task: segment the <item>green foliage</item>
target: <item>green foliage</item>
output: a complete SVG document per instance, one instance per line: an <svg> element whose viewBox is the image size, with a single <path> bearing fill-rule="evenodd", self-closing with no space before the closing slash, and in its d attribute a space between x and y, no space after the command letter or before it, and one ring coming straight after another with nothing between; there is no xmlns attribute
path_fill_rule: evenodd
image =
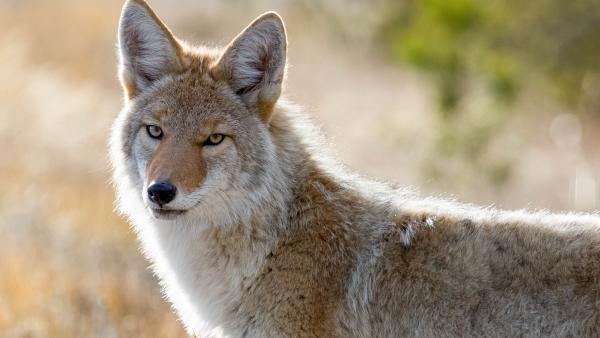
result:
<svg viewBox="0 0 600 338"><path fill-rule="evenodd" d="M582 94L582 84L586 77L598 76L600 69L600 0L531 0L527 1L507 0L389 0L384 11L385 19L381 28L381 40L388 47L393 58L399 62L411 65L430 74L436 83L439 93L439 125L438 155L461 155L473 162L481 155L495 130L499 129L507 118L506 105L514 101L524 87L531 85L553 95L566 105L576 108ZM488 111L478 114L466 113L463 103L469 89L482 86L494 102ZM502 159L501 167L506 168L506 162Z"/></svg>
<svg viewBox="0 0 600 338"><path fill-rule="evenodd" d="M442 101L450 106L441 105L446 109L454 109L457 102L448 99L456 94L443 92L455 91L466 78L483 78L487 83L492 94L501 99L514 99L519 84L529 76L542 77L567 104L575 102L580 93L582 80L588 74L600 71L600 0L577 0L566 2L558 0L533 0L525 2L514 0L423 0L419 1L405 1L386 7L387 14L381 29L383 41L389 46L394 58L430 72L436 76L442 90Z"/></svg>

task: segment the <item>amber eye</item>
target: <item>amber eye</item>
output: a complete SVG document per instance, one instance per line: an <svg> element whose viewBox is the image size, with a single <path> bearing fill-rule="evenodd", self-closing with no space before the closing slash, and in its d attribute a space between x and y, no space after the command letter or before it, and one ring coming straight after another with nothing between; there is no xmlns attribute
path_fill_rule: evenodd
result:
<svg viewBox="0 0 600 338"><path fill-rule="evenodd" d="M207 145L212 146L220 144L225 139L225 135L221 134L211 134L208 138L204 143L204 145Z"/></svg>
<svg viewBox="0 0 600 338"><path fill-rule="evenodd" d="M162 138L163 134L163 132L161 128L155 125L147 125L146 128L147 132L149 136L155 139L159 139Z"/></svg>

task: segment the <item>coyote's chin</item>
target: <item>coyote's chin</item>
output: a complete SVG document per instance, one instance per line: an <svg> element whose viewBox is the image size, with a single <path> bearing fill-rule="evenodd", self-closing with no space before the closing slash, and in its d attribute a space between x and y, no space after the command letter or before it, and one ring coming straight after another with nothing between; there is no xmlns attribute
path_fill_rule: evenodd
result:
<svg viewBox="0 0 600 338"><path fill-rule="evenodd" d="M223 49L191 47L177 39L143 0L130 0L124 6L119 27L120 75L127 103L114 124L111 152L119 209L130 218L167 297L190 334L202 336L217 332L227 336L269 337L298 336L347 337L452 336L600 336L600 218L596 215L561 215L481 209L440 200L424 198L352 175L322 152L318 134L302 114L280 100L286 65L287 36L280 16L269 12L256 19Z"/></svg>
<svg viewBox="0 0 600 338"><path fill-rule="evenodd" d="M186 214L188 210L167 209L163 208L148 208L148 209L154 218L158 219L171 220L175 219L179 216L184 215Z"/></svg>

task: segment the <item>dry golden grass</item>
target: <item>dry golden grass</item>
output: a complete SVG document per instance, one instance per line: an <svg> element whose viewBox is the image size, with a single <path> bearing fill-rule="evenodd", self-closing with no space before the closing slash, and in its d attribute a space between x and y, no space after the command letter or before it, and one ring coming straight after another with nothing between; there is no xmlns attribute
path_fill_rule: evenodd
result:
<svg viewBox="0 0 600 338"><path fill-rule="evenodd" d="M183 337L184 332L161 295L128 225L113 212L113 194L109 183L106 145L111 121L120 107L121 95L115 72L115 34L121 2L93 0L83 2L58 0L50 1L0 1L0 142L3 148L0 165L0 337ZM446 180L422 181L421 168L435 134L432 112L435 107L432 90L419 74L392 67L371 48L360 44L369 38L363 31L351 44L340 38L339 26L360 27L340 19L333 23L317 8L291 2L263 3L182 2L176 9L166 0L151 1L178 34L198 40L224 43L256 15L267 9L279 10L287 21L290 38L290 66L288 89L294 99L308 107L335 144L342 160L364 173L409 185L425 185L426 191L454 193L462 200L497 204L508 207L528 206L561 209L590 209L597 208L595 175L600 167L597 143L593 136L598 134L598 121L584 121L582 142L559 148L547 132L553 121L549 112L518 115L519 110L543 109L519 104L511 124L513 132L496 141L501 152L512 146L516 157L515 174L501 187L487 185L468 175ZM460 173L462 162L443 164Z"/></svg>
<svg viewBox="0 0 600 338"><path fill-rule="evenodd" d="M67 177L53 173L33 178L23 174L22 169L0 171L0 184L7 188L1 200L0 218L3 243L0 264L0 331L4 337L181 337L184 333L166 303L162 301L155 282L146 268L146 264L136 250L135 239L124 222L112 212L112 192L105 182L90 178Z"/></svg>

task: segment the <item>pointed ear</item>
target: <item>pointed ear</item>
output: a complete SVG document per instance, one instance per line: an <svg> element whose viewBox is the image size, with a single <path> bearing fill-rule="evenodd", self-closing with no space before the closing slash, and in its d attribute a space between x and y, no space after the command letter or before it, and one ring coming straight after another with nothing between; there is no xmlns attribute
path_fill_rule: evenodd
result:
<svg viewBox="0 0 600 338"><path fill-rule="evenodd" d="M284 25L279 15L273 12L268 12L259 17L253 22L230 43L221 57L216 67L218 77L228 82L233 91L242 98L249 108L256 109L267 123L274 107L280 95L285 72L287 40Z"/></svg>
<svg viewBox="0 0 600 338"><path fill-rule="evenodd" d="M120 70L120 79L128 98L131 99L147 88L155 81L167 74L179 70L182 63L182 48L170 31L160 20L144 0L128 0L123 8L120 20L118 38L119 42Z"/></svg>

